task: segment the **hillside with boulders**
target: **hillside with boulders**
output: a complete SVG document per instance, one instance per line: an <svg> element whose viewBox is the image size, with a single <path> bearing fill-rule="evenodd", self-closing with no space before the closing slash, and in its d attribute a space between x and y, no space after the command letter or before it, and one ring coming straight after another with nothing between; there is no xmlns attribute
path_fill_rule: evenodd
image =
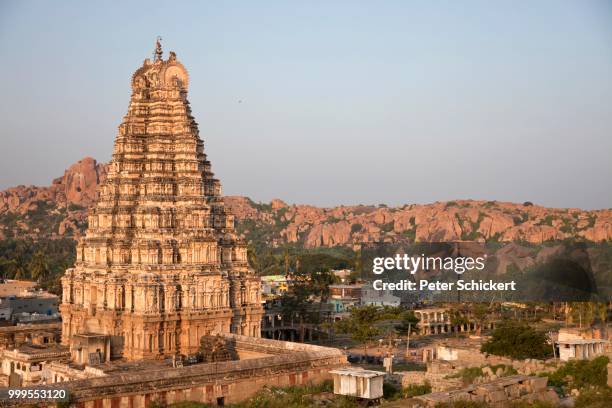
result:
<svg viewBox="0 0 612 408"><path fill-rule="evenodd" d="M401 207L373 206L362 205L325 208L306 205L289 205L278 199L272 200L271 204L258 204L244 197L231 196L224 199L241 223L241 229L250 236L258 229L263 229L270 244L301 243L307 248L341 246L369 242L391 242L407 238L418 242L467 240L541 243L547 241L577 238L597 242L612 240L612 210L585 211L580 209L557 209L541 207L528 202L521 204L492 201L461 200L428 204L408 204Z"/></svg>
<svg viewBox="0 0 612 408"><path fill-rule="evenodd" d="M574 208L564 209L547 208L529 202L519 203L488 201L460 200L427 204L409 204L399 207L360 205L344 205L328 208L305 205L288 204L279 199L266 203L256 203L246 197L229 196L224 199L236 216L239 231L257 243L276 247L288 243L310 248L348 246L366 242L393 242L399 239L407 239L421 242L466 240L540 243L553 240L580 239L597 242L612 240L612 209L588 211ZM50 186L17 186L0 192L0 239L10 238L53 239L78 236L86 229L87 209L95 200L97 187L106 177L107 165L87 157L70 166L62 176L53 180Z"/></svg>
<svg viewBox="0 0 612 408"><path fill-rule="evenodd" d="M94 158L86 157L66 169L64 175L53 180L50 186L28 186L22 185L10 188L0 192L0 239L9 238L53 239L79 235L86 227L88 207L93 204L97 195L97 186L106 179L107 164L97 162Z"/></svg>

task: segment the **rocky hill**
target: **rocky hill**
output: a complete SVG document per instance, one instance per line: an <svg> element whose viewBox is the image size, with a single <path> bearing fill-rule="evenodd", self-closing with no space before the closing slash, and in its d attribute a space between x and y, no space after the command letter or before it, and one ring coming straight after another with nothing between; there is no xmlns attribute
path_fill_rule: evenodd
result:
<svg viewBox="0 0 612 408"><path fill-rule="evenodd" d="M87 208L95 201L98 185L106 178L107 168L106 164L96 162L93 158L87 157L70 166L65 172L63 176L53 180L51 186L28 186L20 185L0 192L0 240L6 237L31 238L54 238L69 235L77 235L84 229L86 220Z"/></svg>
<svg viewBox="0 0 612 408"><path fill-rule="evenodd" d="M484 240L489 241L522 241L534 243L571 238L580 238L596 242L612 240L612 210L585 211L580 209L555 209L542 207L528 202L520 204L492 201L461 200L428 204L409 204L399 207L355 205L324 208L307 205L290 205L278 199L267 204L255 203L246 197L230 196L225 199L237 217L239 229L251 240L274 246L290 243L302 244L305 248L348 246L363 242L395 241L400 237L420 241ZM85 227L87 208L95 199L97 186L106 178L107 166L90 158L84 158L70 167L48 187L19 186L0 192L0 238L12 237L53 238L79 235Z"/></svg>
<svg viewBox="0 0 612 408"><path fill-rule="evenodd" d="M324 246L328 247L366 242L392 242L400 238L407 238L422 242L427 241L483 240L488 241L524 241L533 243L579 237L591 241L608 241L612 239L612 210L585 211L578 209L551 209L527 203L521 204L492 201L461 200L428 204L411 204L400 207L372 206L341 206L330 208L322 208L305 205L289 205L277 199L268 204L257 204L244 197L226 197L226 201L241 222L241 227L247 235L257 235L257 229L263 229L270 243L298 242L309 248Z"/></svg>

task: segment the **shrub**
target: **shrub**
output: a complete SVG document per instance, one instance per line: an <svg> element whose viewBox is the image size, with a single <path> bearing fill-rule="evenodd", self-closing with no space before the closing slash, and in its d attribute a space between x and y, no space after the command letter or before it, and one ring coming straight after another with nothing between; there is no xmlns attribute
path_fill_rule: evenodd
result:
<svg viewBox="0 0 612 408"><path fill-rule="evenodd" d="M515 375L519 373L518 372L515 368L510 365L500 364L496 364L498 365L491 365L490 367L492 371L495 375L500 368L504 371L501 375L502 377L505 376Z"/></svg>
<svg viewBox="0 0 612 408"><path fill-rule="evenodd" d="M580 394L575 401L574 408L605 408L610 407L610 401L612 401L612 388L608 387L588 387L590 388L583 389Z"/></svg>
<svg viewBox="0 0 612 408"><path fill-rule="evenodd" d="M463 383L467 385L473 383L475 379L484 375L481 367L467 367L462 369L458 372L452 375L449 375L448 378L460 378L463 382Z"/></svg>
<svg viewBox="0 0 612 408"><path fill-rule="evenodd" d="M553 221L556 217L552 215L547 215L546 217L539 221L536 225L541 226L545 225L548 226L552 226Z"/></svg>
<svg viewBox="0 0 612 408"><path fill-rule="evenodd" d="M383 385L383 397L388 400L395 400L401 397L402 393L400 387L398 386L394 383L388 382L384 382Z"/></svg>
<svg viewBox="0 0 612 408"><path fill-rule="evenodd" d="M317 385L295 386L283 388L274 387L261 389L252 398L234 405L237 408L288 408L286 407L304 408L312 406L312 400L309 399L309 395L324 392L329 392L333 390L333 384L330 380Z"/></svg>
<svg viewBox="0 0 612 408"><path fill-rule="evenodd" d="M412 384L408 386L403 388L402 392L403 398L409 398L421 395L428 394L432 392L432 388L429 382L427 380L422 384Z"/></svg>
<svg viewBox="0 0 612 408"><path fill-rule="evenodd" d="M548 373L542 374L549 378L549 384L553 386L569 386L573 388L581 388L589 386L598 386L602 387L606 386L607 380L607 365L609 362L609 358L605 356L600 356L590 361L584 360L570 361L552 373Z"/></svg>
<svg viewBox="0 0 612 408"><path fill-rule="evenodd" d="M552 356L552 351L550 346L547 341L546 333L538 331L527 325L520 323L510 322L497 327L493 332L490 340L483 344L481 348L482 352L495 355L509 357L515 359L525 359L530 358L541 359L545 359Z"/></svg>

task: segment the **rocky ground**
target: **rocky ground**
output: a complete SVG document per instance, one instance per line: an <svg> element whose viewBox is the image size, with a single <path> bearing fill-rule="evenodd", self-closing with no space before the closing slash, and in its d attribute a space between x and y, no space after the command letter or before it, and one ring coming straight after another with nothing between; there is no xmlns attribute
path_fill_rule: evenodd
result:
<svg viewBox="0 0 612 408"><path fill-rule="evenodd" d="M245 197L228 196L226 202L236 215L240 230L250 238L275 246L285 243L298 243L307 248L345 246L366 242L392 242L402 237L420 241L451 241L455 240L520 241L534 243L571 238L580 238L596 242L612 240L612 209L589 211L578 209L556 209L542 207L531 203L461 200L428 204L409 204L399 207L353 205L324 208L307 205L290 205L278 199L266 204L256 203ZM87 209L95 200L97 187L105 178L108 166L88 157L72 165L49 186L17 186L0 192L0 239L8 237L54 238L79 235L85 227Z"/></svg>

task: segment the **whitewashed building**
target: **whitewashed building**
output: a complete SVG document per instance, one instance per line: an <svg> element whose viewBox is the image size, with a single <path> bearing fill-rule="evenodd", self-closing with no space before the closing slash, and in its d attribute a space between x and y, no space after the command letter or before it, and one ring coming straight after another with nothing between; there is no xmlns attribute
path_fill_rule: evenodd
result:
<svg viewBox="0 0 612 408"><path fill-rule="evenodd" d="M333 377L334 385L334 394L349 396L366 399L375 399L382 398L383 394L383 385L385 374L384 372L374 371L357 368L343 368L330 371Z"/></svg>

